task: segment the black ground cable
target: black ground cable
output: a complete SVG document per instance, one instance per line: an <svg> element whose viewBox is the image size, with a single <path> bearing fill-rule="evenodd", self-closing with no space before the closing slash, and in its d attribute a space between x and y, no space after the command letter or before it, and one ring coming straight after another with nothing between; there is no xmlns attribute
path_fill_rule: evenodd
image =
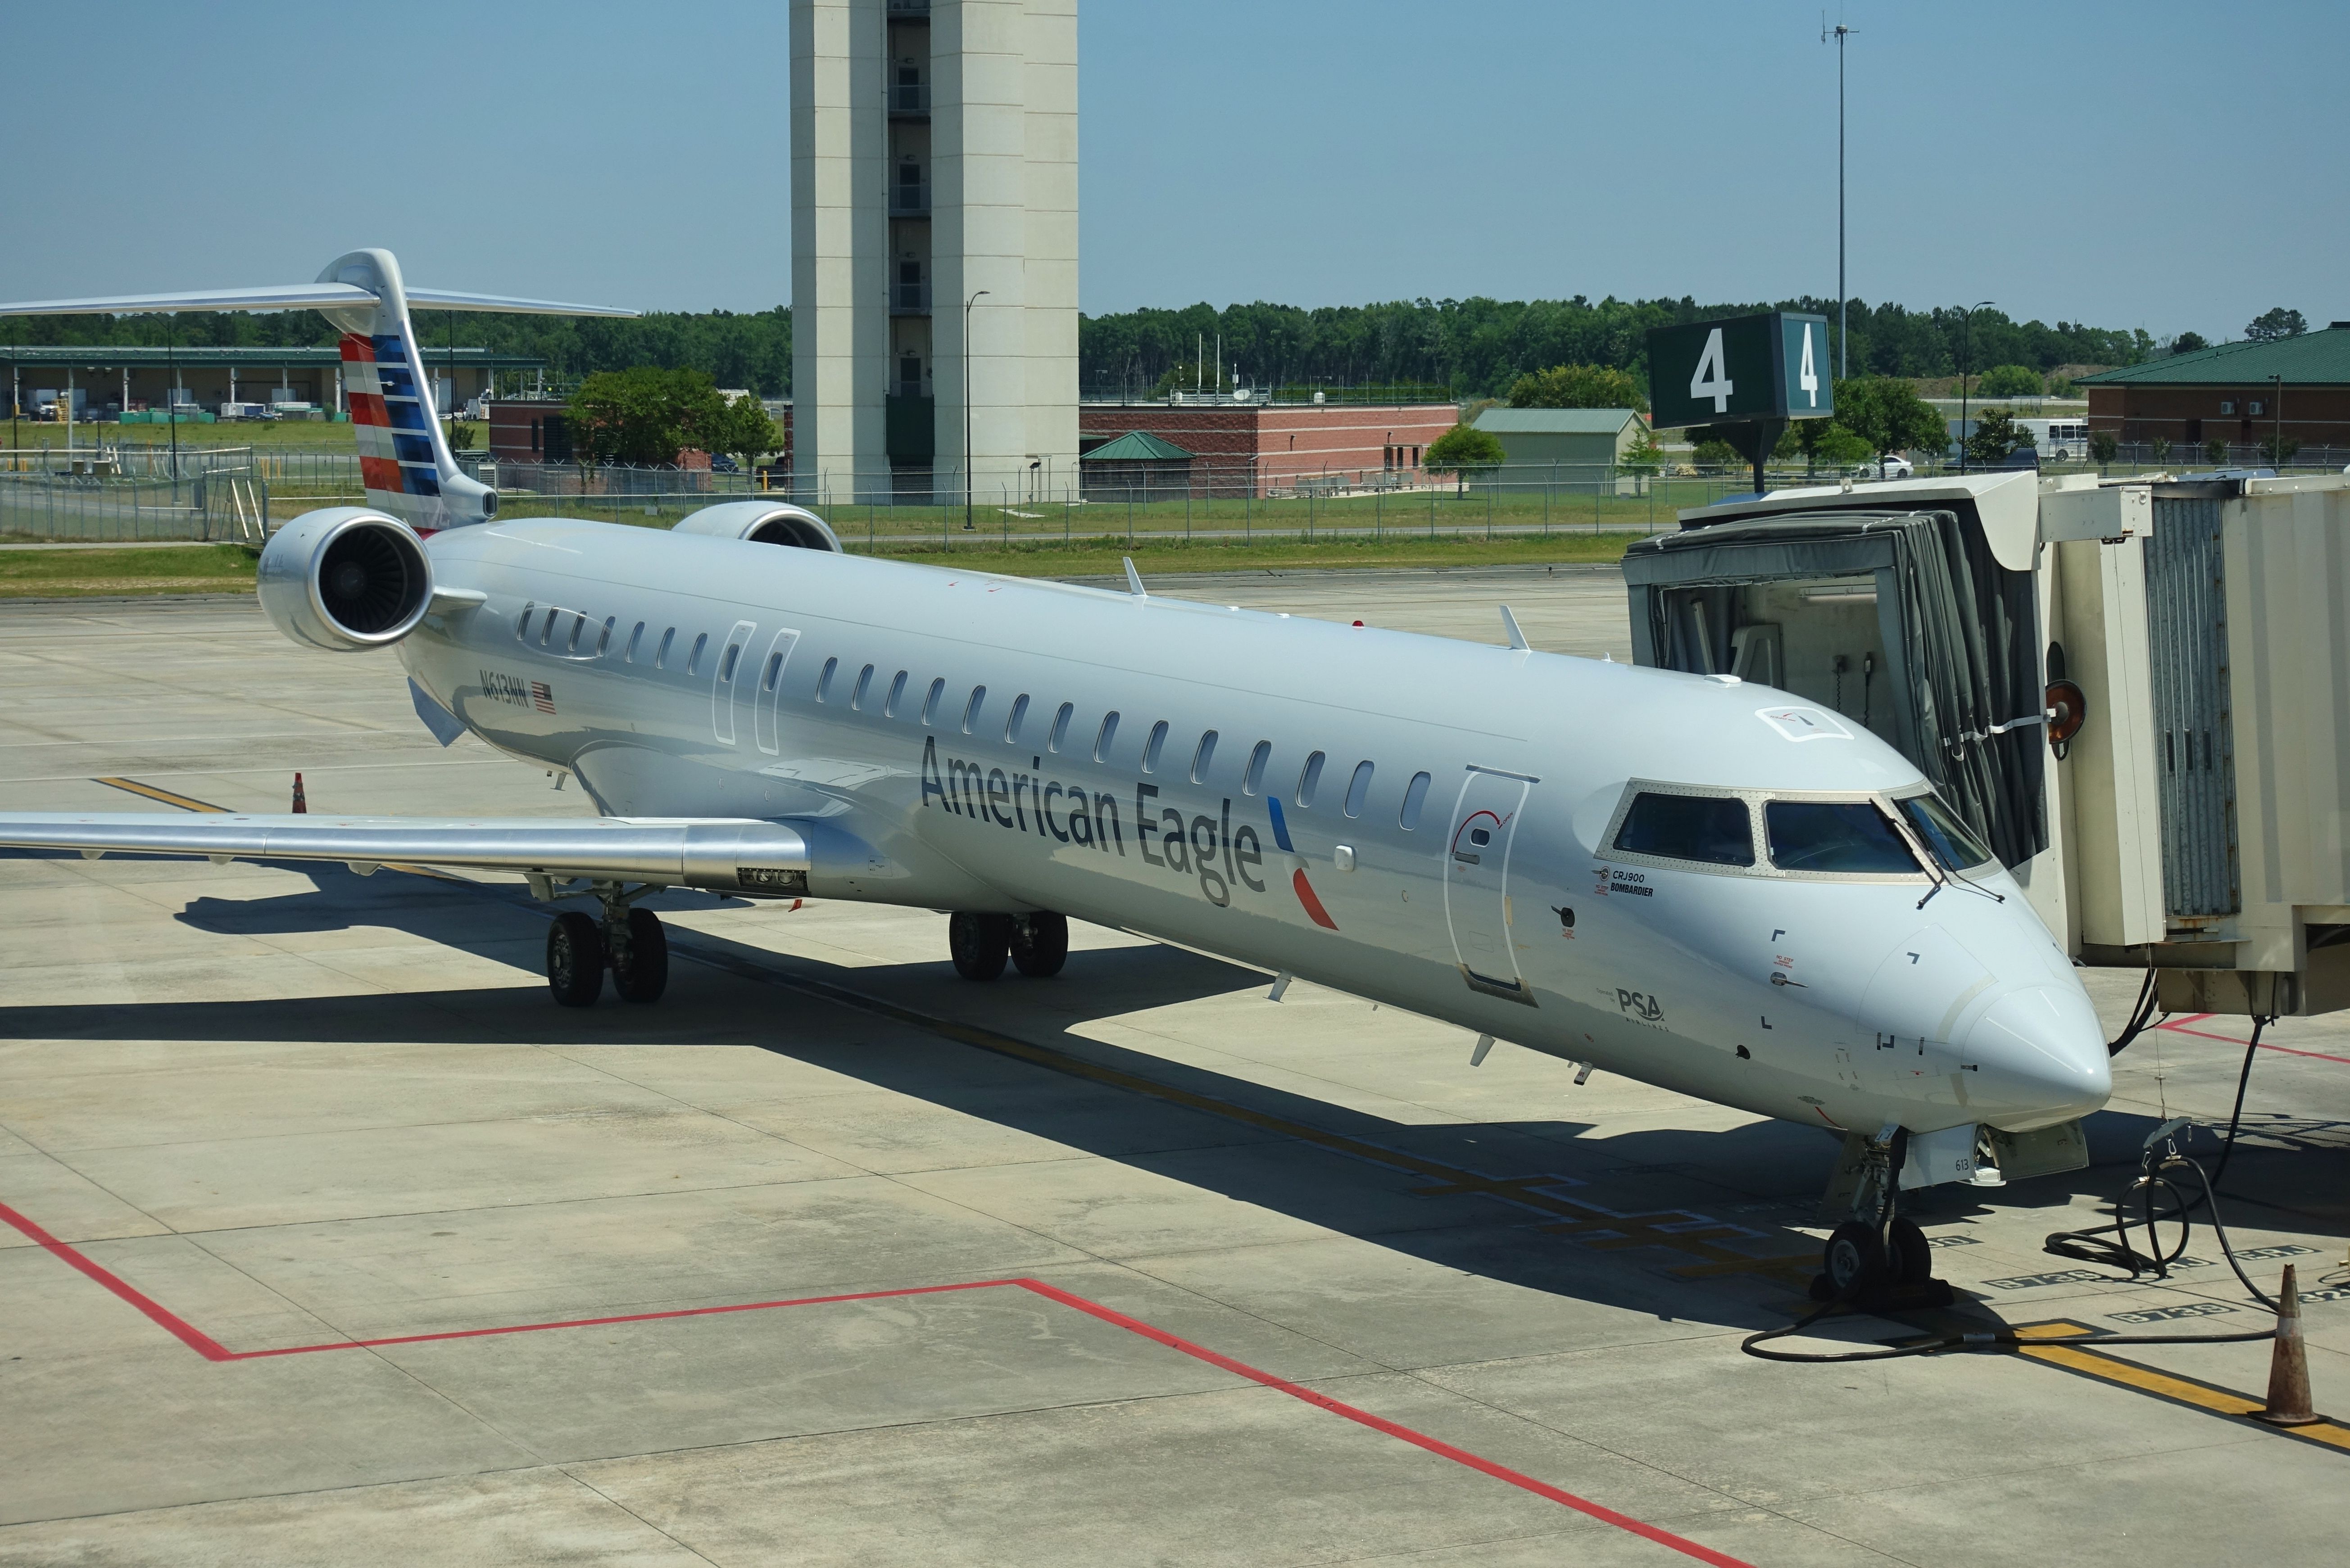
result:
<svg viewBox="0 0 2350 1568"><path fill-rule="evenodd" d="M2147 969L2139 994L2123 1030L2107 1046L2109 1057L2116 1056L2133 1042L2153 1021L2158 988L2152 950L2149 947Z"/></svg>
<svg viewBox="0 0 2350 1568"><path fill-rule="evenodd" d="M2240 1074L2236 1094L2218 1166L2207 1183L2207 1188L2215 1189L2223 1176L2235 1143L2251 1070L2259 1046L2262 1033L2270 1018L2255 1014Z"/></svg>

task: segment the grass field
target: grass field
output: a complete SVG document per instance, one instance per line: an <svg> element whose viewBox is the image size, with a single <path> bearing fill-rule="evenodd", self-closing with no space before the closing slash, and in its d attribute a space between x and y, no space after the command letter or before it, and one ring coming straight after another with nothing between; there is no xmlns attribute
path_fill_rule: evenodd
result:
<svg viewBox="0 0 2350 1568"><path fill-rule="evenodd" d="M1120 576L1128 556L1144 574L1211 573L1587 563L1617 561L1635 533L1583 533L1575 535L1416 538L1326 537L1310 544L1295 539L1180 541L1141 537L1130 547L1120 538L1021 542L1012 545L893 548L882 552L890 558L1023 576ZM241 545L215 544L162 547L61 549L0 549L0 599L241 592L253 589L257 550Z"/></svg>
<svg viewBox="0 0 2350 1568"><path fill-rule="evenodd" d="M170 548L0 549L0 599L157 595L250 591L254 588L258 549L234 544L199 544Z"/></svg>

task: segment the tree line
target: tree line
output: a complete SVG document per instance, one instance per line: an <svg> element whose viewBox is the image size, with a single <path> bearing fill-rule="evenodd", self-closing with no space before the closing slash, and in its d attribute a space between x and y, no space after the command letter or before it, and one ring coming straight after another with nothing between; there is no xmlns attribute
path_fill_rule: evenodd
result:
<svg viewBox="0 0 2350 1568"><path fill-rule="evenodd" d="M1627 369L1645 386L1645 334L1654 327L1773 308L1814 312L1835 321L1835 302L1814 298L1699 305L1693 298L1591 301L1580 296L1565 301L1420 300L1309 309L1267 303L1135 311L1079 317L1079 380L1083 394L1144 396L1200 376L1228 382L1234 363L1249 384L1287 386L1420 385L1464 399L1503 395L1519 377L1566 363ZM469 314L454 323L458 344L541 358L567 384L593 373L647 367L702 371L716 384L777 398L791 391L791 310L779 306L761 312L653 313L637 320ZM1974 312L1970 327L1955 310L1852 302L1849 311L1853 374L1919 379L2012 364L2043 373L2067 364L2125 365L2143 361L2161 347L2145 331L2100 328L2074 322L2015 321L1992 308ZM314 311L266 315L191 313L177 318L176 341L189 345L266 348L332 344L336 334ZM24 345L139 345L166 341L162 316L23 317L10 331ZM414 321L426 348L447 339L451 313L421 309ZM1197 365L1202 344L1211 358L1221 339L1222 368Z"/></svg>

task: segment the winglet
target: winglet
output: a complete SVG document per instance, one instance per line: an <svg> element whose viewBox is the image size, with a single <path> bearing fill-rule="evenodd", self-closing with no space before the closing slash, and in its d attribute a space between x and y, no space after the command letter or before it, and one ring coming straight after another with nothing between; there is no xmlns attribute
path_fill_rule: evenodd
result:
<svg viewBox="0 0 2350 1568"><path fill-rule="evenodd" d="M1515 650L1531 650L1530 646L1521 630L1510 607L1502 604L1499 608L1510 648Z"/></svg>
<svg viewBox="0 0 2350 1568"><path fill-rule="evenodd" d="M1130 594L1137 597L1148 597L1133 560L1128 556L1122 559Z"/></svg>

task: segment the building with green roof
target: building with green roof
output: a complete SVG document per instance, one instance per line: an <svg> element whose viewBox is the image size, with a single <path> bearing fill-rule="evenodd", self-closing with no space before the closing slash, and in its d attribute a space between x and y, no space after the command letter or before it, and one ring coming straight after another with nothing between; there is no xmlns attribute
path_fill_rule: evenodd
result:
<svg viewBox="0 0 2350 1568"><path fill-rule="evenodd" d="M2350 321L2340 321L2324 329L2285 337L2230 343L2086 376L2076 383L2087 392L2092 432L2109 432L2126 446L2142 446L2158 439L2196 450L2218 441L2230 448L2258 448L2278 435L2305 462L2315 452L2350 450Z"/></svg>
<svg viewBox="0 0 2350 1568"><path fill-rule="evenodd" d="M1192 453L1159 437L1139 431L1129 431L1081 454L1079 461L1083 497L1088 501L1119 502L1177 499L1191 494Z"/></svg>

